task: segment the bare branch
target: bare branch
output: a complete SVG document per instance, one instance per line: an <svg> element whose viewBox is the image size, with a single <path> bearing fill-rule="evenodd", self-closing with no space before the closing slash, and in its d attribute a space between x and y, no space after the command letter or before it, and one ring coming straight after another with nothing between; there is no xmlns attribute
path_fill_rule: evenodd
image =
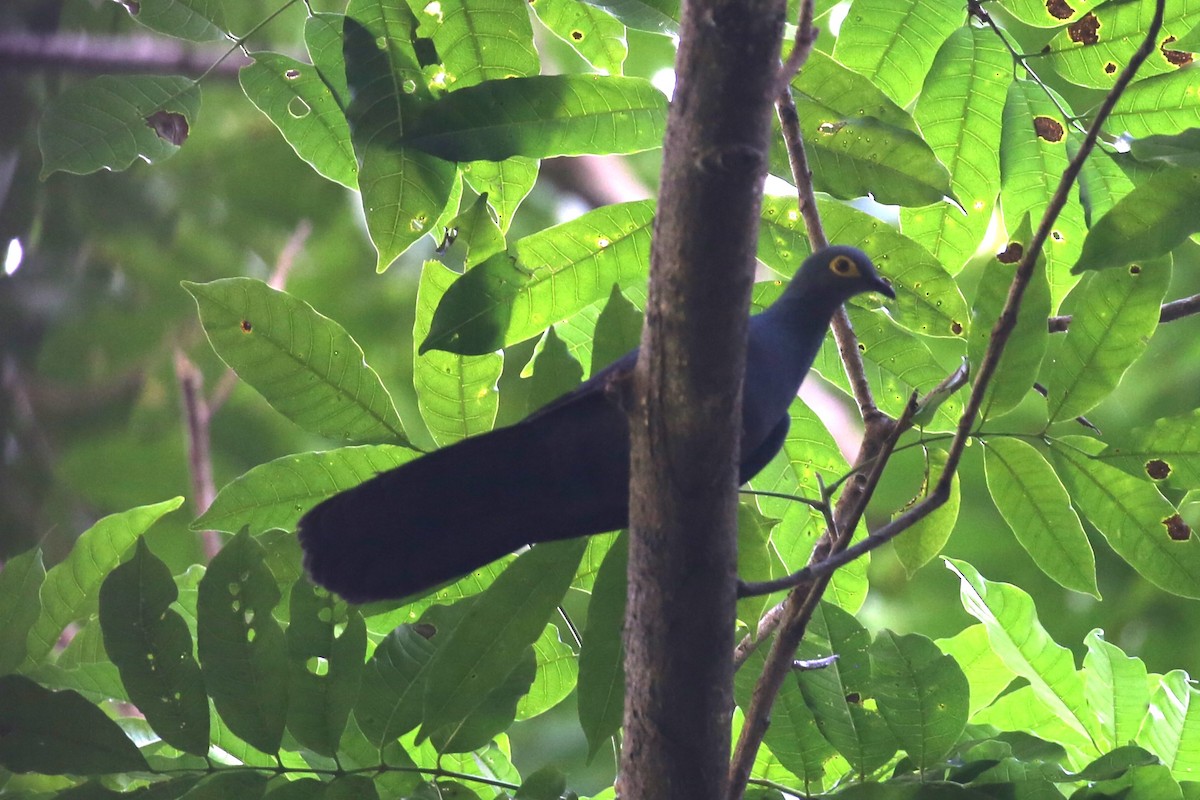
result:
<svg viewBox="0 0 1200 800"><path fill-rule="evenodd" d="M40 69L64 70L92 74L168 73L197 77L212 69L210 74L227 79L236 79L240 69L252 62L250 58L239 52L222 61L227 52L225 47L193 44L151 35L107 36L88 34L57 33L49 35L10 31L0 34L0 70L11 69L29 70Z"/></svg>
<svg viewBox="0 0 1200 800"><path fill-rule="evenodd" d="M211 412L203 394L203 376L181 350L176 349L174 355L175 371L181 394L188 452L189 475L192 483L193 505L197 515L203 514L210 506L216 494L212 471L210 447L210 428ZM222 541L218 531L205 530L201 534L206 558L211 560L221 548Z"/></svg>
<svg viewBox="0 0 1200 800"><path fill-rule="evenodd" d="M1166 303L1161 306L1159 320L1160 324L1171 322L1189 316L1200 314L1200 294L1190 296ZM1072 319L1071 315L1052 316L1048 320L1048 328L1050 333L1064 332L1069 329Z"/></svg>

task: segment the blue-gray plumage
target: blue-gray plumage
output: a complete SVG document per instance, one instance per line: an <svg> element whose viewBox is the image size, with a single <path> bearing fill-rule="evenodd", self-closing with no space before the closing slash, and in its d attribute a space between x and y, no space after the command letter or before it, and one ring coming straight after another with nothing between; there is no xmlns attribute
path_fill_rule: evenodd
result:
<svg viewBox="0 0 1200 800"><path fill-rule="evenodd" d="M516 424L458 442L380 475L320 503L302 518L297 529L312 580L354 602L397 598L420 592L463 575L528 544L600 533L625 527L628 519L629 447L627 417L605 390L611 381L632 370L637 357L636 348L577 388ZM869 290L895 297L866 255L854 247L829 247L807 258L777 302L749 321L739 479L744 483L760 471L782 447L789 424L788 409L821 346L834 312L850 297Z"/></svg>

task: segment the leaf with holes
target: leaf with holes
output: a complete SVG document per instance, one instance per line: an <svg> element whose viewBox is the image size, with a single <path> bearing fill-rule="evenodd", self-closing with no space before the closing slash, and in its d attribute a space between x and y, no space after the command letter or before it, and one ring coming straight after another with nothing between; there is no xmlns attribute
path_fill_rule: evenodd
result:
<svg viewBox="0 0 1200 800"><path fill-rule="evenodd" d="M645 79L594 75L546 75L489 81L446 94L442 98L422 106L413 126L406 129L402 144L450 161L502 160L514 156L542 158L567 155L630 153L661 147L665 124L667 103L665 97Z"/></svg>
<svg viewBox="0 0 1200 800"><path fill-rule="evenodd" d="M1093 224L1088 233L1074 271L1095 270L1124 266L1166 255L1185 241L1189 235L1200 229L1200 220L1193 212L1200 204L1200 169L1168 167L1152 175L1120 200Z"/></svg>
<svg viewBox="0 0 1200 800"><path fill-rule="evenodd" d="M288 663L284 633L272 613L280 598L280 591L272 574L265 564L263 548L245 530L227 542L211 562L198 587L197 612L198 653L204 680L217 711L233 733L264 753L273 754L279 750L288 711L287 675Z"/></svg>
<svg viewBox="0 0 1200 800"><path fill-rule="evenodd" d="M440 0L420 7L420 3L411 4L419 24L415 35L432 41L441 65L433 80L439 87L453 92L489 80L534 75L541 70L525 0Z"/></svg>
<svg viewBox="0 0 1200 800"><path fill-rule="evenodd" d="M270 119L299 157L308 163L321 175L351 189L357 186L357 165L345 116L337 100L316 67L276 53L260 52L253 54L254 61L238 73L243 91L255 106Z"/></svg>
<svg viewBox="0 0 1200 800"><path fill-rule="evenodd" d="M192 655L192 636L183 618L170 607L179 595L168 567L150 551L143 539L139 539L133 556L111 572L102 585L99 596L99 611L105 651L119 670L130 700L160 737L175 748L203 757L209 750L209 718L208 699L199 667Z"/></svg>
<svg viewBox="0 0 1200 800"><path fill-rule="evenodd" d="M161 517L184 504L181 496L160 503L139 507L105 517L79 536L67 558L49 570L40 589L41 610L37 620L29 631L25 664L32 667L51 651L66 625L84 616L93 609L103 580L135 542Z"/></svg>
<svg viewBox="0 0 1200 800"><path fill-rule="evenodd" d="M1159 482L1166 481L1171 486L1188 489L1200 486L1200 409L1194 409L1189 413L1157 420L1149 428L1139 428L1123 435L1119 434L1096 458L1121 469L1129 474Z"/></svg>
<svg viewBox="0 0 1200 800"><path fill-rule="evenodd" d="M996 506L1020 543L1042 571L1062 586L1100 599L1096 578L1095 557L1081 523L1071 504L1071 499L1054 470L1038 450L1022 440L998 437L985 440L984 461L987 485Z"/></svg>
<svg viewBox="0 0 1200 800"><path fill-rule="evenodd" d="M1047 405L1050 421L1068 420L1089 411L1113 391L1128 368L1141 356L1158 325L1160 305L1170 280L1171 271L1169 263L1159 262L1117 270L1106 270L1091 274L1076 305L1071 324L1054 358L1043 372L1043 380L1048 388Z"/></svg>
<svg viewBox="0 0 1200 800"><path fill-rule="evenodd" d="M38 127L38 141L43 158L42 179L57 171L85 174L103 170L124 171L138 158L152 164L176 153L186 139L189 125L197 119L200 106L200 92L197 84L190 79L174 76L100 76L73 86L51 100L44 112Z"/></svg>
<svg viewBox="0 0 1200 800"><path fill-rule="evenodd" d="M1151 482L1139 479L1093 458L1103 445L1096 440L1074 436L1063 438L1053 452L1055 463L1081 513L1097 528L1117 554L1149 581L1165 591L1184 597L1200 598L1200 538L1192 535L1174 507Z"/></svg>
<svg viewBox="0 0 1200 800"><path fill-rule="evenodd" d="M288 626L286 634L288 657L288 698L287 729L303 746L328 757L335 757L351 710L358 696L367 642L366 627L358 611L326 592L317 590L306 578L301 578L291 588Z"/></svg>
<svg viewBox="0 0 1200 800"><path fill-rule="evenodd" d="M1018 19L1034 27L1054 28L1074 21L1093 7L1100 4L1104 0L1073 0L1069 3L1063 2L1048 2L1048 0L1001 0L1000 5Z"/></svg>
<svg viewBox="0 0 1200 800"><path fill-rule="evenodd" d="M535 336L549 326L608 296L614 284L622 286L646 280L654 205L646 200L603 207L573 220L517 240L513 255L499 253L466 273L447 289L431 321L429 334L419 348L420 354L435 349L466 355L485 354Z"/></svg>
<svg viewBox="0 0 1200 800"><path fill-rule="evenodd" d="M628 52L626 41L626 26L601 7L574 0L530 0L529 5L546 28L569 45L582 57L598 70L611 75L620 75Z"/></svg>
<svg viewBox="0 0 1200 800"><path fill-rule="evenodd" d="M532 189L539 173L540 160L520 157L513 157L500 161L476 161L459 164L464 180L479 194L488 194L488 203L495 211L500 230L507 233L516 210Z"/></svg>
<svg viewBox="0 0 1200 800"><path fill-rule="evenodd" d="M183 282L183 286L195 298L205 331L216 353L279 412L307 430L332 438L356 441L387 440L407 444L403 426L390 397L376 373L366 363L361 348L340 325L297 298L250 278L229 278L202 284Z"/></svg>

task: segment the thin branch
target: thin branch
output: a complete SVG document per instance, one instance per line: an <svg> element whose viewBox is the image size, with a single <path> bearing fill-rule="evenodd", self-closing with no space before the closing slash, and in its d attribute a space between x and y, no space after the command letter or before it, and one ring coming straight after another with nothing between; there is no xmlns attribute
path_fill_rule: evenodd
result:
<svg viewBox="0 0 1200 800"><path fill-rule="evenodd" d="M1166 303L1161 306L1159 320L1160 324L1171 322L1189 316L1200 314L1200 293L1191 296ZM1048 328L1051 333L1065 332L1070 326L1072 319L1072 315L1062 315L1048 318Z"/></svg>
<svg viewBox="0 0 1200 800"><path fill-rule="evenodd" d="M188 455L189 474L192 482L193 505L197 516L203 514L211 505L216 493L213 477L210 447L210 430L211 412L203 393L203 376L181 350L176 349L174 355L175 371L180 390L183 409ZM222 540L218 531L206 530L201 533L206 558L210 560L221 550Z"/></svg>
<svg viewBox="0 0 1200 800"><path fill-rule="evenodd" d="M92 74L166 73L199 76L207 72L225 79L236 79L240 69L251 63L251 59L241 54L224 59L226 48L195 44L147 35L111 36L88 34L57 33L48 35L11 31L0 34L0 71L45 69L64 70Z"/></svg>

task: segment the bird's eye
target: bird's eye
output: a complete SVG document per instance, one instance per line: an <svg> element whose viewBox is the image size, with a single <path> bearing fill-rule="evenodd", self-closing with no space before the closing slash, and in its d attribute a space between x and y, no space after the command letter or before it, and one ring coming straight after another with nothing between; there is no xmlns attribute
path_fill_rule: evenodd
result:
<svg viewBox="0 0 1200 800"><path fill-rule="evenodd" d="M859 277L859 272L858 267L850 257L843 255L837 255L831 260L830 265L831 270L837 275L843 277Z"/></svg>

